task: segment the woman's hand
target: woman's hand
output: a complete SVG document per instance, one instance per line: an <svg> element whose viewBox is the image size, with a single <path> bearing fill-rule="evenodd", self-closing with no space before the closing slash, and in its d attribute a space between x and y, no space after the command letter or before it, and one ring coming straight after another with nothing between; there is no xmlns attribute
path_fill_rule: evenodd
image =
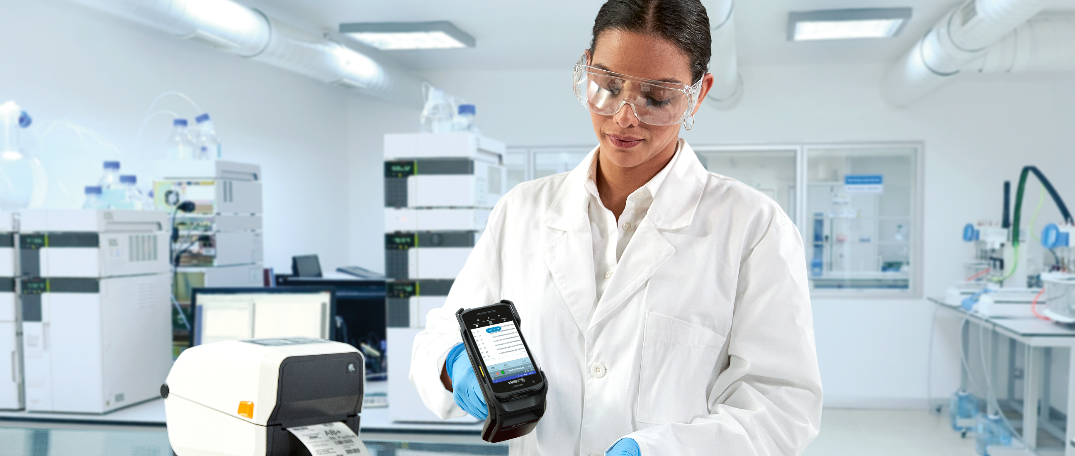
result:
<svg viewBox="0 0 1075 456"><path fill-rule="evenodd" d="M641 456L640 448L635 440L630 438L623 438L618 441L606 452L606 456Z"/></svg>
<svg viewBox="0 0 1075 456"><path fill-rule="evenodd" d="M451 350L446 358L445 369L451 381L453 396L455 401L462 409L475 418L485 420L488 415L488 408L479 384L469 360L465 353L464 344L458 344Z"/></svg>

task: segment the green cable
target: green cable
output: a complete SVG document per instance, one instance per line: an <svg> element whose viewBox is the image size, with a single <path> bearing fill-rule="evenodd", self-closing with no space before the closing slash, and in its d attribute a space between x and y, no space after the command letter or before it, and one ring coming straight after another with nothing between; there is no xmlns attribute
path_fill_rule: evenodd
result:
<svg viewBox="0 0 1075 456"><path fill-rule="evenodd" d="M1021 173L1016 195L1015 206L1013 217L1013 222L1011 228L1011 242L1013 249L1013 257L1011 267L1008 273L996 281L1001 282L1008 280L1014 273L1018 265L1020 237L1020 226L1022 203L1027 177L1029 173L1029 167L1024 167Z"/></svg>
<svg viewBox="0 0 1075 456"><path fill-rule="evenodd" d="M1046 192L1045 186L1042 184L1040 188L1039 199L1037 205L1030 221L1028 229L1032 237L1036 242L1040 242L1041 240L1036 233L1034 226L1037 218L1045 200L1045 196Z"/></svg>

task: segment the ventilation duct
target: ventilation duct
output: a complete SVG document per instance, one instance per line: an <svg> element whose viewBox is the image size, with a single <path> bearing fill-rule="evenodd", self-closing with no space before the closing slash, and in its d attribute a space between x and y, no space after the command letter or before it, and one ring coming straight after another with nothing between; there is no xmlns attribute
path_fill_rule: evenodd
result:
<svg viewBox="0 0 1075 456"><path fill-rule="evenodd" d="M337 84L386 101L410 107L422 107L421 86L422 80L393 65L378 61L317 34L313 34L268 17L261 12L228 0L71 0L78 3L158 29L179 37L210 45L220 50L289 70L328 83Z"/></svg>
<svg viewBox="0 0 1075 456"><path fill-rule="evenodd" d="M734 21L734 0L714 0L705 4L711 22L712 54L710 70L714 76L714 84L706 98L718 109L727 110L734 108L742 96L743 88L741 76L738 71L736 39Z"/></svg>
<svg viewBox="0 0 1075 456"><path fill-rule="evenodd" d="M984 54L989 46L1040 12L1052 2L1048 0L970 0L945 14L942 18L930 31L896 62L886 75L882 83L882 95L886 102L899 107L911 104L946 83Z"/></svg>
<svg viewBox="0 0 1075 456"><path fill-rule="evenodd" d="M1030 20L987 48L981 57L970 64L967 70L985 73L1011 73L1027 71L1075 71L1075 17L1038 17Z"/></svg>

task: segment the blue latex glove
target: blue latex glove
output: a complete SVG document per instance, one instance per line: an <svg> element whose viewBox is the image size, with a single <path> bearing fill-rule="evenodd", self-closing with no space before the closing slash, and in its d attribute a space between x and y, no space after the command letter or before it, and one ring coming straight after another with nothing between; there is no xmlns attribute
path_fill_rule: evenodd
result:
<svg viewBox="0 0 1075 456"><path fill-rule="evenodd" d="M641 456L641 451L636 441L630 438L622 438L613 445L606 453L607 456Z"/></svg>
<svg viewBox="0 0 1075 456"><path fill-rule="evenodd" d="M479 384L468 357L463 344L457 344L449 353L446 359L447 372L452 382L454 400L462 409L475 418L485 420L488 415L488 408Z"/></svg>

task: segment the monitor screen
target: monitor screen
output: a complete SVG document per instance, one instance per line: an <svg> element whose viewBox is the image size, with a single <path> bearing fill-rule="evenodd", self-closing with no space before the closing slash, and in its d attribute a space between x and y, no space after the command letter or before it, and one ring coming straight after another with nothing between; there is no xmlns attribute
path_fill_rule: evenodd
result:
<svg viewBox="0 0 1075 456"><path fill-rule="evenodd" d="M297 256L293 257L292 273L296 276L301 277L322 277L321 267L320 269L319 259L317 255L306 255L304 256Z"/></svg>
<svg viewBox="0 0 1075 456"><path fill-rule="evenodd" d="M194 302L194 332L191 345L197 345L221 341L259 338L308 337L326 339L332 339L333 295L332 291L311 289L267 291L255 289L200 289L195 291Z"/></svg>

